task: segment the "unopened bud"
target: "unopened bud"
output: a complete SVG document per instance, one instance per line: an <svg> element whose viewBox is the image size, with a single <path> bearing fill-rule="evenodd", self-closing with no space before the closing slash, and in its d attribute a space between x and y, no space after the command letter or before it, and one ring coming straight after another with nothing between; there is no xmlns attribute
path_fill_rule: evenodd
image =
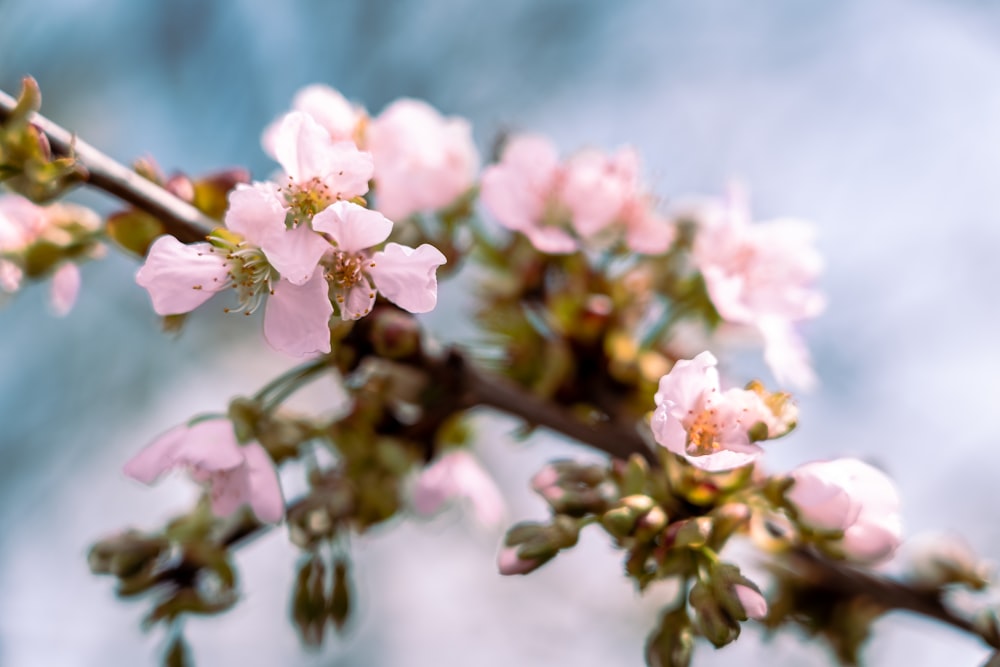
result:
<svg viewBox="0 0 1000 667"><path fill-rule="evenodd" d="M691 589L689 596L689 601L696 614L697 624L702 634L717 648L727 645L736 639L740 633L740 624L722 609L709 587L698 581Z"/></svg>
<svg viewBox="0 0 1000 667"><path fill-rule="evenodd" d="M517 547L504 547L499 552L497 558L497 563L500 574L505 576L514 575L522 575L530 573L542 565L546 561L539 559L526 559L519 556Z"/></svg>
<svg viewBox="0 0 1000 667"><path fill-rule="evenodd" d="M672 524L673 537L672 546L683 548L697 549L705 546L712 532L713 522L710 517L697 517Z"/></svg>
<svg viewBox="0 0 1000 667"><path fill-rule="evenodd" d="M709 543L713 550L720 551L732 535L748 525L751 517L751 510L745 503L731 502L723 505L712 511L710 515L713 521L713 526Z"/></svg>
<svg viewBox="0 0 1000 667"><path fill-rule="evenodd" d="M421 350L421 334L419 324L411 314L394 309L380 308L371 315L375 318L371 323L371 341L378 356L389 359L404 359L412 357Z"/></svg>

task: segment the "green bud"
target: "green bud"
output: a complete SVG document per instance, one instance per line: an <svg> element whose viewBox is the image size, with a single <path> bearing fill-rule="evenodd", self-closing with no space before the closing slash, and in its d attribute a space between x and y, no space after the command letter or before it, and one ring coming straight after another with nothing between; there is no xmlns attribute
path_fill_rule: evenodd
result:
<svg viewBox="0 0 1000 667"><path fill-rule="evenodd" d="M630 495L642 493L645 487L649 470L648 462L641 456L637 454L632 454L620 472L620 481L619 486L623 495Z"/></svg>
<svg viewBox="0 0 1000 667"><path fill-rule="evenodd" d="M691 663L694 647L694 640L690 620L685 607L682 604L680 609L666 613L662 617L659 625L648 637L645 649L647 664L651 667L688 667Z"/></svg>
<svg viewBox="0 0 1000 667"><path fill-rule="evenodd" d="M604 513L601 517L601 523L608 533L617 538L621 539L630 536L638 519L634 512L629 507L618 507Z"/></svg>
<svg viewBox="0 0 1000 667"><path fill-rule="evenodd" d="M749 506L736 502L730 502L714 509L710 514L713 524L709 545L714 551L720 551L732 535L749 524L751 513Z"/></svg>
<svg viewBox="0 0 1000 667"><path fill-rule="evenodd" d="M230 403L228 411L228 417L232 421L235 434L238 442L245 443L255 440L258 423L262 415L262 407L258 401L247 397L236 397Z"/></svg>
<svg viewBox="0 0 1000 667"><path fill-rule="evenodd" d="M325 593L326 570L322 560L317 557L313 557L303 564L297 573L292 604L292 617L302 641L308 646L320 646L323 641L328 606Z"/></svg>
<svg viewBox="0 0 1000 667"><path fill-rule="evenodd" d="M673 536L672 547L696 549L706 546L713 527L713 520L709 517L697 517L673 524L672 529L676 531Z"/></svg>
<svg viewBox="0 0 1000 667"><path fill-rule="evenodd" d="M689 594L689 601L696 614L697 625L702 635L707 639L717 648L724 646L737 639L740 633L740 626L720 605L711 589L700 581L693 585Z"/></svg>

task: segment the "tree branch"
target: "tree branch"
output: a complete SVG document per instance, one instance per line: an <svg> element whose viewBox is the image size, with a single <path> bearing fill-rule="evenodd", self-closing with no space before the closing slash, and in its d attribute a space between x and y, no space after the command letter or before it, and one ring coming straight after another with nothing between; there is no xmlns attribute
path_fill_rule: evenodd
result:
<svg viewBox="0 0 1000 667"><path fill-rule="evenodd" d="M193 206L141 176L75 136L71 132L39 114L33 113L30 120L47 138L54 155L58 157L74 157L87 171L87 182L94 187L136 207L158 218L169 233L186 243L204 240L208 233L219 225ZM5 122L10 116L16 105L16 100L0 90L0 123Z"/></svg>
<svg viewBox="0 0 1000 667"><path fill-rule="evenodd" d="M517 417L532 425L542 426L618 458L638 454L655 463L654 454L636 430L612 423L586 423L559 406L540 398L503 378L475 368L458 350L454 350L444 359L423 358L424 371L457 373L456 381L463 392L462 401L465 406L488 406ZM197 209L81 140L64 128L39 114L33 114L31 121L48 139L56 156L73 156L86 168L90 185L154 216L161 221L168 232L183 242L201 241L217 224ZM979 637L990 646L1000 649L1000 639L947 609L938 596L897 581L876 575L805 552L796 552L790 560L814 586L866 597L889 610L905 610L934 619ZM238 547L260 535L269 527L245 515L225 528L218 541L222 546ZM0 90L0 122L7 121L17 102ZM292 501L290 508L302 501ZM446 370L437 364L448 364Z"/></svg>

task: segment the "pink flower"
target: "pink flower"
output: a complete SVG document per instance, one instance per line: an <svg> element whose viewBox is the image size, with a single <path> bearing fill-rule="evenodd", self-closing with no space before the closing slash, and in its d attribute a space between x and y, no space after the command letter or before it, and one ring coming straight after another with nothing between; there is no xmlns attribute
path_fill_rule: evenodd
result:
<svg viewBox="0 0 1000 667"><path fill-rule="evenodd" d="M436 306L437 296L436 268L446 262L444 255L431 245L423 244L416 249L394 243L387 244L384 250L372 253L371 249L388 239L393 223L376 211L370 210L349 202L337 202L313 217L313 229L328 234L335 246L332 256L327 259L327 277L337 294L336 298L343 320L357 319L370 312L376 296L376 291L406 310L416 313L428 312Z"/></svg>
<svg viewBox="0 0 1000 667"><path fill-rule="evenodd" d="M807 349L794 328L796 322L814 317L823 310L826 301L813 286L822 268L822 261L814 246L814 230L802 220L782 219L751 225L747 204L742 192L736 188L725 202L712 202L695 213L700 224L693 248L694 262L703 275L708 292L714 306L725 321L756 327L765 339L765 358L779 381L807 388L815 383Z"/></svg>
<svg viewBox="0 0 1000 667"><path fill-rule="evenodd" d="M278 189L296 224L303 224L309 217L322 210L335 201L351 199L365 194L374 171L371 153L360 152L353 141L334 141L329 132L321 126L308 114L294 110L283 117L274 135L274 155L288 176L287 183Z"/></svg>
<svg viewBox="0 0 1000 667"><path fill-rule="evenodd" d="M223 418L213 418L187 425L178 426L163 434L126 463L124 470L125 474L145 484L152 484L168 471L177 468L186 468L195 480L208 486L213 512L219 516L228 516L245 504L249 505L259 520L266 522L279 522L284 515L284 501L274 464L265 450L256 441L241 446L237 441L232 422Z"/></svg>
<svg viewBox="0 0 1000 667"><path fill-rule="evenodd" d="M426 102L410 99L400 99L391 104L368 125L365 141L374 158L377 208L388 217L398 221L418 212L439 210L453 203L473 186L479 167L479 158L468 121L455 117L445 118Z"/></svg>
<svg viewBox="0 0 1000 667"><path fill-rule="evenodd" d="M900 543L902 532L899 494L892 480L872 466L854 458L844 458L831 461L819 461L800 466L791 473L793 484L786 494L786 500L793 506L797 520L812 530L822 532L844 532L838 543L848 559L867 564L879 562L890 557Z"/></svg>
<svg viewBox="0 0 1000 667"><path fill-rule="evenodd" d="M292 101L292 110L303 112L309 115L326 131L334 142L347 141L354 141L360 124L365 116L364 109L353 105L334 89L322 84L314 84L303 88L296 93ZM265 131L262 137L262 144L266 153L276 158L277 133L284 117L273 122Z"/></svg>
<svg viewBox="0 0 1000 667"><path fill-rule="evenodd" d="M525 234L536 248L543 252L557 254L574 252L584 245L599 246L614 242L621 236L629 250L646 254L663 253L673 241L674 229L654 209L652 197L644 191L639 179L639 157L633 149L625 148L612 155L595 150L580 151L560 165L555 147L548 139L534 135L519 135L510 140L498 164L488 167L483 174L481 195L484 205L505 227Z"/></svg>
<svg viewBox="0 0 1000 667"><path fill-rule="evenodd" d="M450 500L461 498L470 502L479 522L488 526L494 526L500 523L505 512L505 504L501 494L495 483L471 454L463 450L456 450L446 453L422 470L412 489L412 504L417 513L423 515L434 515Z"/></svg>
<svg viewBox="0 0 1000 667"><path fill-rule="evenodd" d="M327 294L327 285L322 267L314 266L311 275L302 285L278 278L261 250L242 241L227 241L219 237L213 237L217 245L203 242L186 245L171 236L162 236L153 243L144 264L137 273L135 281L149 292L155 312L161 316L187 313L204 303L217 292L230 288L235 290L240 305L236 310L250 314L267 299L264 326L265 336L271 346L280 351L296 356L330 352L329 322L333 309Z"/></svg>
<svg viewBox="0 0 1000 667"><path fill-rule="evenodd" d="M659 389L654 398L657 407L652 415L651 426L655 440L670 451L683 457L694 466L709 471L727 470L752 463L763 452L759 446L751 442L750 429L762 422L766 425L775 419L756 392L738 389L721 392L715 356L706 351L689 360L678 360L671 371L660 380Z"/></svg>
<svg viewBox="0 0 1000 667"><path fill-rule="evenodd" d="M42 241L58 246L64 246L79 241L81 234L89 234L99 227L100 221L92 211L81 206L65 203L39 207L20 195L0 195L0 290L11 293L18 291L24 277L23 260L32 245ZM76 264L71 261L55 261L51 274L50 305L57 316L67 316L75 303L80 287L80 272ZM99 250L100 246L93 246L92 254Z"/></svg>
<svg viewBox="0 0 1000 667"><path fill-rule="evenodd" d="M481 181L481 201L500 224L512 230L525 234L534 246L544 253L561 254L574 252L578 247L576 240L570 235L561 219L569 213L556 211L553 195L560 175L558 155L555 145L547 138L537 135L520 135L512 138L505 147L499 163L489 166L484 170Z"/></svg>

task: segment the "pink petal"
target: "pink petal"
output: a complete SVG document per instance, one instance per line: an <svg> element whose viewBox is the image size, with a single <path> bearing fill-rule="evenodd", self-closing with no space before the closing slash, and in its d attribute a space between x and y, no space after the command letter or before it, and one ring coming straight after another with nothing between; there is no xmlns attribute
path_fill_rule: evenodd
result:
<svg viewBox="0 0 1000 667"><path fill-rule="evenodd" d="M779 383L788 386L805 391L814 389L819 382L812 367L809 349L790 321L773 318L763 318L758 321L757 325L764 338L765 349L764 354L766 362Z"/></svg>
<svg viewBox="0 0 1000 667"><path fill-rule="evenodd" d="M232 469L216 471L208 476L209 490L212 510L214 514L220 517L228 517L250 500L251 496L247 470L245 464Z"/></svg>
<svg viewBox="0 0 1000 667"><path fill-rule="evenodd" d="M75 303L80 288L81 280L79 268L73 262L65 262L57 269L52 278L51 293L51 305L57 316L64 316L68 314Z"/></svg>
<svg viewBox="0 0 1000 667"><path fill-rule="evenodd" d="M23 276L23 272L18 266L11 262L0 259L0 289L10 293L16 292L19 288Z"/></svg>
<svg viewBox="0 0 1000 667"><path fill-rule="evenodd" d="M340 304L341 316L343 320L356 320L368 314L371 310L375 301L376 295L376 290L365 280L347 289L342 291L343 300Z"/></svg>
<svg viewBox="0 0 1000 667"><path fill-rule="evenodd" d="M464 498L471 502L478 521L484 525L491 526L499 524L505 512L505 505L502 495L493 480L469 452L461 450L456 450L445 454L423 470L413 486L412 501L414 509L421 515L432 515L439 511L449 499Z"/></svg>
<svg viewBox="0 0 1000 667"><path fill-rule="evenodd" d="M176 466L176 452L181 446L188 432L187 424L172 428L157 438L129 460L124 467L124 473L128 476L146 484L151 484L164 474Z"/></svg>
<svg viewBox="0 0 1000 667"><path fill-rule="evenodd" d="M634 205L627 213L625 239L627 247L634 252L649 255L656 255L666 252L673 243L676 236L676 228L663 217L650 208L651 204L645 203Z"/></svg>
<svg viewBox="0 0 1000 667"><path fill-rule="evenodd" d="M685 459L695 467L710 472L717 472L731 470L751 464L764 452L758 445L750 444L743 447L743 451L731 448L723 449L710 454L696 456L685 454Z"/></svg>
<svg viewBox="0 0 1000 667"><path fill-rule="evenodd" d="M296 93L292 101L292 108L307 114L326 130L334 141L353 140L353 134L358 122L363 115L363 110L356 108L334 89L321 83L307 86ZM276 157L275 148L282 117L268 126L262 137L262 146L268 155Z"/></svg>
<svg viewBox="0 0 1000 667"><path fill-rule="evenodd" d="M240 466L243 461L242 449L238 444L232 422L225 418L213 418L197 422L189 426L182 441L175 451L175 459L177 463L202 471L211 472L232 469Z"/></svg>
<svg viewBox="0 0 1000 667"><path fill-rule="evenodd" d="M296 285L286 280L279 280L276 284L266 306L264 321L264 336L273 349L295 356L303 356L315 353L330 353L330 338L329 321L333 311L329 298L329 288L321 267L317 267L311 279L303 285Z"/></svg>
<svg viewBox="0 0 1000 667"><path fill-rule="evenodd" d="M229 195L229 205L225 217L225 223L227 228L243 236L252 245L264 247L270 239L286 231L286 210L271 184L266 183L240 184Z"/></svg>
<svg viewBox="0 0 1000 667"><path fill-rule="evenodd" d="M380 213L347 201L338 201L317 214L312 220L314 230L329 234L336 244L339 250L350 253L357 253L384 242L392 231L393 223Z"/></svg>
<svg viewBox="0 0 1000 667"><path fill-rule="evenodd" d="M273 461L261 445L254 442L243 447L249 491L249 502L254 513L263 523L278 523L284 516L285 508L284 501L277 472Z"/></svg>
<svg viewBox="0 0 1000 667"><path fill-rule="evenodd" d="M268 239L262 248L270 264L278 271L282 278L297 285L302 285L311 278L322 256L331 249L330 243L324 238L306 225L302 225L292 229L286 229Z"/></svg>
<svg viewBox="0 0 1000 667"><path fill-rule="evenodd" d="M167 315L187 313L207 301L214 293L223 289L230 283L225 255L207 243L183 244L172 236L166 235L156 240L151 247L145 263L136 274L136 282L149 292L155 312L160 315Z"/></svg>
<svg viewBox="0 0 1000 667"><path fill-rule="evenodd" d="M852 561L865 564L873 564L883 561L891 556L900 544L902 528L900 519L898 515L890 515L879 520L865 523L860 522L850 527L845 531L842 544L845 555Z"/></svg>
<svg viewBox="0 0 1000 667"><path fill-rule="evenodd" d="M558 164L558 155L555 145L547 138L537 135L520 135L512 138L504 149L500 163L487 167L482 174L480 199L489 212L505 227L522 232L540 225L548 198L552 195Z"/></svg>
<svg viewBox="0 0 1000 667"><path fill-rule="evenodd" d="M372 265L368 270L378 291L391 301L412 313L425 313L435 308L437 300L437 289L436 268L447 261L444 255L436 248L428 244L423 244L415 249L395 243L388 243L383 251L375 253L372 259Z"/></svg>
<svg viewBox="0 0 1000 667"><path fill-rule="evenodd" d="M534 247L542 252L550 254L569 254L577 251L580 246L577 240L562 228L554 226L538 225L539 226L528 227L522 230Z"/></svg>
<svg viewBox="0 0 1000 667"><path fill-rule="evenodd" d="M521 559L517 554L518 547L504 547L499 552L497 558L498 569L500 574L506 576L522 574L527 574L535 570L539 565L539 561L535 559Z"/></svg>
<svg viewBox="0 0 1000 667"><path fill-rule="evenodd" d="M368 191L368 184L374 172L374 164L370 153L359 151L353 141L334 141L328 132L307 114L293 110L283 118L274 139L275 154L279 162L294 182L305 185L315 179L327 186L331 198L348 199L362 195Z"/></svg>
<svg viewBox="0 0 1000 667"><path fill-rule="evenodd" d="M861 510L860 504L853 498L846 487L845 481L835 468L829 466L829 462L815 462L800 466L791 474L795 482L786 494L787 500L795 506L800 521L815 530L828 531L844 530L856 520Z"/></svg>
<svg viewBox="0 0 1000 667"><path fill-rule="evenodd" d="M760 620L766 617L768 612L768 606L765 598L759 592L748 586L741 584L735 584L734 589L735 593L748 617L756 620Z"/></svg>
<svg viewBox="0 0 1000 667"><path fill-rule="evenodd" d="M654 400L657 406L668 401L675 406L675 410L683 413L699 407L703 396L719 392L719 376L716 368L717 360L711 352L705 351L690 360L678 360L669 373L661 378Z"/></svg>

